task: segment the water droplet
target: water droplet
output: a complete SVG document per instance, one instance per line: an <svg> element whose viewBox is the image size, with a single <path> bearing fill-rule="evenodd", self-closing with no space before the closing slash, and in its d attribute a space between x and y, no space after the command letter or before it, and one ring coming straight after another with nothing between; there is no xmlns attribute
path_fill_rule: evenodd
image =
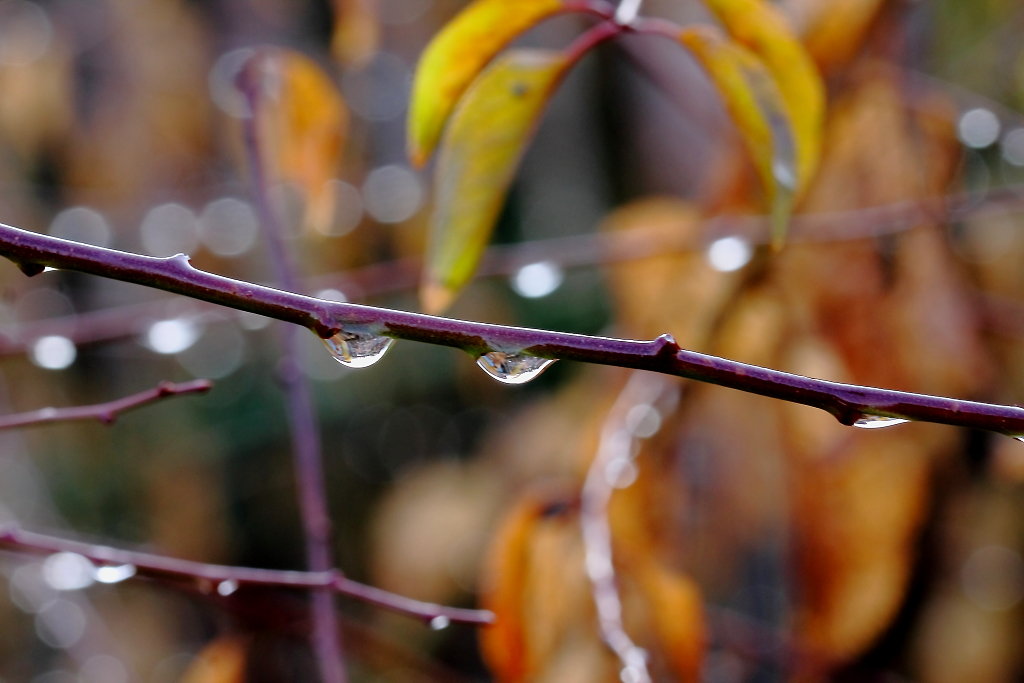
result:
<svg viewBox="0 0 1024 683"><path fill-rule="evenodd" d="M449 617L440 615L431 619L428 626L433 630L438 631L443 630L451 624Z"/></svg>
<svg viewBox="0 0 1024 683"><path fill-rule="evenodd" d="M93 572L94 568L92 562L84 556L70 552L60 552L46 558L42 565L41 570L43 578L48 585L55 590L66 591L78 590L90 586L94 580Z"/></svg>
<svg viewBox="0 0 1024 683"><path fill-rule="evenodd" d="M617 457L608 462L605 471L606 480L610 486L620 489L628 487L636 481L638 474L638 469L632 458L624 457Z"/></svg>
<svg viewBox="0 0 1024 683"><path fill-rule="evenodd" d="M892 417L871 415L865 415L854 422L852 426L865 429L876 429L888 427L909 422L910 420Z"/></svg>
<svg viewBox="0 0 1024 683"><path fill-rule="evenodd" d="M973 108L964 113L960 118L957 124L957 134L963 144L971 148L980 149L988 147L998 140L1000 134L1001 124L999 119L992 111L982 108Z"/></svg>
<svg viewBox="0 0 1024 683"><path fill-rule="evenodd" d="M220 595L226 597L231 595L237 591L239 587L239 585L237 581L231 579L227 579L218 583L216 587L216 592Z"/></svg>
<svg viewBox="0 0 1024 683"><path fill-rule="evenodd" d="M135 566L131 564L122 564L124 565L105 566L97 567L94 573L94 577L97 582L108 584L115 584L126 580L132 577L136 574L137 570Z"/></svg>
<svg viewBox="0 0 1024 683"><path fill-rule="evenodd" d="M74 361L77 355L77 350L73 341L66 337L58 335L48 335L37 339L32 345L30 351L30 358L34 364L42 368L52 370L59 370L69 367Z"/></svg>
<svg viewBox="0 0 1024 683"><path fill-rule="evenodd" d="M538 376L554 362L554 360L523 354L492 351L480 356L477 360L477 364L494 379L506 384L525 384Z"/></svg>
<svg viewBox="0 0 1024 683"><path fill-rule="evenodd" d="M371 366L381 359L395 341L393 338L362 333L341 331L331 337L322 340L334 359L345 366L353 368L363 368Z"/></svg>

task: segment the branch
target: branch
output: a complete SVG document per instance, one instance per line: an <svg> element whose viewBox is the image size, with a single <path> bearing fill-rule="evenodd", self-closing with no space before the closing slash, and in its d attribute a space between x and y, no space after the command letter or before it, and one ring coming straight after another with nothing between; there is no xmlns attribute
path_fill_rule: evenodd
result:
<svg viewBox="0 0 1024 683"><path fill-rule="evenodd" d="M402 311L321 300L204 272L191 266L187 255L155 258L72 242L0 224L0 254L16 262L27 274L41 273L44 266L74 270L155 288L305 326L326 339L343 329L458 348L477 355L491 350L645 370L684 377L822 409L849 426L867 415L937 423L992 431L1013 436L1024 436L1024 408L990 404L825 381L760 367L682 349L669 334L647 341L625 340L456 320Z"/></svg>
<svg viewBox="0 0 1024 683"><path fill-rule="evenodd" d="M898 233L914 228L924 221L938 219L950 221L1012 213L1024 209L1024 185L1008 185L979 194L969 193L879 205L844 211L812 213L793 216L790 243L819 243L865 239ZM488 247L476 276L481 277L512 275L525 265L542 261L551 261L566 269L635 261L666 253L683 253L700 249L703 243L686 236L639 228L625 232L598 232ZM134 304L22 323L0 334L0 356L24 353L29 344L40 337L53 334L67 337L77 345L127 337L143 332L157 319L175 316L197 320L218 319L205 304L194 301L192 306L182 306L180 300L173 311L157 312L171 299ZM354 299L413 289L420 280L420 259L408 257L310 278L307 282L307 292L335 286ZM754 244L767 244L767 218L756 216L716 216L701 224L707 241L724 236L740 236ZM978 303L996 312L1006 310L998 317L1016 320L1017 310L985 299Z"/></svg>
<svg viewBox="0 0 1024 683"><path fill-rule="evenodd" d="M97 420L104 424L112 424L121 413L173 396L207 392L213 385L211 381L203 379L182 383L162 382L154 388L105 403L65 408L48 407L32 411L9 415L0 417L0 430L68 421L87 420Z"/></svg>
<svg viewBox="0 0 1024 683"><path fill-rule="evenodd" d="M232 594L247 587L304 589L326 589L383 609L413 617L428 624L453 623L484 625L494 623L494 615L490 611L448 607L411 599L346 578L337 570L311 572L263 569L210 564L147 553L79 542L27 531L13 525L0 526L0 546L17 551L44 554L66 552L78 554L101 566L117 565L134 567L134 576L143 576L158 580L181 579L227 585L218 594Z"/></svg>
<svg viewBox="0 0 1024 683"><path fill-rule="evenodd" d="M317 572L331 571L334 565L331 550L331 520L329 515L318 423L308 377L299 368L299 331L291 326L281 326L283 353L279 374L285 394L290 435L308 569ZM251 191L277 281L283 288L294 291L298 289L298 280L284 241L284 229L270 197L266 151L259 134L259 124L265 101L263 95L264 62L259 56L249 60L238 76L237 85L248 103L251 114L243 122L244 145L251 178ZM345 667L340 632L332 594L326 589L312 591L313 647L324 683L347 683L348 677Z"/></svg>

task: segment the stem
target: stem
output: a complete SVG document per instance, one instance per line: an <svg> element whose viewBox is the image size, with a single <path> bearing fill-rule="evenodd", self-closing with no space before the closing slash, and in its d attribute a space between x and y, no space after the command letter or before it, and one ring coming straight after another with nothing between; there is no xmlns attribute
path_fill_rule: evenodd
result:
<svg viewBox="0 0 1024 683"><path fill-rule="evenodd" d="M439 617L447 618L453 623L484 625L493 623L495 617L490 611L447 607L408 598L346 578L337 570L313 572L274 570L211 564L75 541L27 531L15 526L1 526L0 531L0 546L18 551L48 554L62 552L75 553L101 565L132 565L136 571L136 575L162 580L181 579L218 583L225 581L234 582L239 590L249 586L300 589L322 589L429 623Z"/></svg>
<svg viewBox="0 0 1024 683"><path fill-rule="evenodd" d="M300 344L298 328L288 325L281 329L283 352L278 374L285 391L300 509L306 546L307 566L313 572L330 571L334 565L331 550L331 523L327 502L318 422L312 400L312 389L308 379L299 366ZM296 291L299 281L284 243L284 230L270 198L266 158L258 130L263 101L260 82L263 59L257 57L250 60L239 76L238 83L248 102L251 114L243 123L244 140L251 178L252 196L263 228L264 236L278 283L287 290ZM345 683L347 679L341 646L341 637L332 592L323 588L312 592L313 643L324 683Z"/></svg>
<svg viewBox="0 0 1024 683"><path fill-rule="evenodd" d="M152 287L305 326L325 338L348 326L373 327L392 337L464 349L474 354L488 348L526 351L536 356L647 370L702 381L825 410L847 425L862 415L888 416L992 431L1012 435L1024 435L1024 407L991 404L826 381L760 367L682 349L668 334L649 341L627 340L464 321L382 308L327 301L228 278L192 268L186 256L155 258L72 242L0 224L0 253L30 272L39 272L43 266L74 270Z"/></svg>
<svg viewBox="0 0 1024 683"><path fill-rule="evenodd" d="M634 372L618 396L601 432L597 452L591 464L582 489L580 522L585 552L585 567L590 583L602 639L615 654L623 665L621 678L639 683L651 683L651 678L644 652L629 636L623 623L621 598L619 594L613 557L612 536L608 509L619 475L634 466L633 447L636 438L625 423L627 414L633 406L646 405L652 408L667 394L675 395L661 378Z"/></svg>
<svg viewBox="0 0 1024 683"><path fill-rule="evenodd" d="M104 424L112 424L121 413L173 396L207 392L214 385L208 380L203 379L179 384L164 382L151 389L105 403L59 409L53 407L49 407L27 412L0 417L0 430L68 421L89 420L97 420Z"/></svg>

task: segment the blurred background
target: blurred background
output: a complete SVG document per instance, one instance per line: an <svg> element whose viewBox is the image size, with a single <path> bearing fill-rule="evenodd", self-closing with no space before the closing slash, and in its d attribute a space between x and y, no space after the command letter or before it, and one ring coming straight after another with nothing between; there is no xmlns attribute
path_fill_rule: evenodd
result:
<svg viewBox="0 0 1024 683"><path fill-rule="evenodd" d="M655 681L1010 681L1022 678L1024 444L1002 436L918 423L876 431L845 428L820 411L675 379L649 380L648 399L633 399L626 371L559 363L526 387L501 386L458 350L401 342L372 369L343 368L310 333L300 363L316 388L338 565L351 577L418 599L495 609L501 629L431 628L341 599L348 668L354 681L616 681L622 668L599 641L579 530L581 485L597 453L621 436L608 514L627 632L646 651ZM767 251L756 175L714 92L684 50L666 41L625 37L586 57L557 92L522 165L481 273L450 311L457 318L640 339L668 332L684 347L827 379L1005 403L1024 397L1024 236L1019 218L1024 207L1024 7L1011 0L782 0L829 85L829 110L820 175L801 204L785 251ZM309 294L414 311L433 179L405 161L405 110L416 59L432 35L465 4L454 0L2 0L0 15L0 221L70 239L158 256L188 253L196 267L253 282L273 279L248 187L240 132L248 108L233 84L241 65L254 54L272 54L284 75L273 97L280 127L264 129L278 173L272 194ZM55 270L30 278L0 267L0 402L3 412L104 402L169 380L212 379L210 394L169 400L122 416L115 425L65 424L0 433L0 519L61 536L214 563L298 570L305 562L284 405L276 375L281 347L273 321L99 278ZM105 585L71 562L4 550L0 557L0 681L43 683L197 682L314 680L303 595L251 588L223 597L205 587L136 579ZM564 47L593 20L559 16L522 37L527 45ZM711 20L698 4L649 0L642 12L683 22Z"/></svg>

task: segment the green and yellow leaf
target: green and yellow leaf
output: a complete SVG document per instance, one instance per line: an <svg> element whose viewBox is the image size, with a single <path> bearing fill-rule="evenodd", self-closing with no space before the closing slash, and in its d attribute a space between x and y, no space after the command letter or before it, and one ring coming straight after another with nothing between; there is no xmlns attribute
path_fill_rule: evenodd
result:
<svg viewBox="0 0 1024 683"><path fill-rule="evenodd" d="M765 64L751 51L725 37L718 30L708 27L688 27L680 33L680 41L688 48L705 70L720 96L753 160L766 192L771 211L773 244L779 246L782 242L798 183L796 134L783 99Z"/></svg>
<svg viewBox="0 0 1024 683"><path fill-rule="evenodd" d="M797 193L806 187L816 168L820 152L825 102L824 84L812 59L797 37L784 14L769 2L762 0L704 0L706 4L719 20L732 38L744 45L761 58L777 84L783 100L793 133L796 149Z"/></svg>
<svg viewBox="0 0 1024 683"><path fill-rule="evenodd" d="M413 83L408 122L408 148L411 161L418 166L424 165L433 152L458 100L481 71L509 42L541 21L566 9L564 0L476 0L462 11L438 33L425 50L419 62Z"/></svg>
<svg viewBox="0 0 1024 683"><path fill-rule="evenodd" d="M487 68L469 88L453 113L450 125L442 141L436 174L435 198L421 298L425 311L436 312L444 310L473 274L488 240L521 157L553 89L572 61L565 55L553 51L518 49L508 51Z"/></svg>

